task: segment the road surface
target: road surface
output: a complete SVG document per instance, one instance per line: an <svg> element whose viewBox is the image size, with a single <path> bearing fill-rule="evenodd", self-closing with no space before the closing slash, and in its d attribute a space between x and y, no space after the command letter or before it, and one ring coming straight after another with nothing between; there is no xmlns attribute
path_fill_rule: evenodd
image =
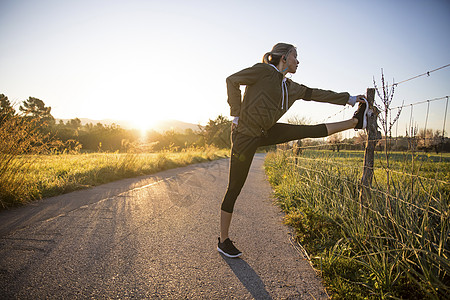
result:
<svg viewBox="0 0 450 300"><path fill-rule="evenodd" d="M86 299L129 299L328 299L319 279L309 264L290 242L290 229L282 224L283 215L273 203L270 186L266 180L262 166L265 155L256 154L249 177L236 204L230 234L236 245L244 253L241 259L228 259L217 252L218 223L219 209L227 184L229 160L225 159L166 171L154 175L124 180L35 202L24 207L0 212L0 299Z"/></svg>

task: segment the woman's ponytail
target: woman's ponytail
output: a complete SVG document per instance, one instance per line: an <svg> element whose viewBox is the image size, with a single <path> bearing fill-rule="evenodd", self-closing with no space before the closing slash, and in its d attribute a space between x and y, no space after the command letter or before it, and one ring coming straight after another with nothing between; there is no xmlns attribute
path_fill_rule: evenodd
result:
<svg viewBox="0 0 450 300"><path fill-rule="evenodd" d="M272 57L272 53L271 52L267 52L263 57L263 58L262 62L267 64L271 64Z"/></svg>
<svg viewBox="0 0 450 300"><path fill-rule="evenodd" d="M295 46L294 46L290 44L282 43L277 43L272 49L272 51L266 53L263 57L262 63L271 64L277 66L281 60L282 56L287 56L291 50L295 49Z"/></svg>

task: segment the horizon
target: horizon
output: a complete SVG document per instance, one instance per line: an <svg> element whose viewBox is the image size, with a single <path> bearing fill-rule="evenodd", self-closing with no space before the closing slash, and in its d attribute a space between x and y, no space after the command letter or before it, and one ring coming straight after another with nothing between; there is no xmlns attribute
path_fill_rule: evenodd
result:
<svg viewBox="0 0 450 300"><path fill-rule="evenodd" d="M115 125L119 126L124 129L129 130L137 130L143 132L155 130L154 131L168 130L172 129L176 130L177 129L184 130L188 128L196 128L199 126L205 126L205 124L197 124L174 119L158 120L153 123L153 127L143 128L136 126L131 122L127 120L105 119L98 120L89 118L82 118L76 117L74 118L54 118L56 125L59 121L63 121L65 124L71 120L78 119L81 121L82 126L89 124L93 124L94 125L100 123L103 125Z"/></svg>

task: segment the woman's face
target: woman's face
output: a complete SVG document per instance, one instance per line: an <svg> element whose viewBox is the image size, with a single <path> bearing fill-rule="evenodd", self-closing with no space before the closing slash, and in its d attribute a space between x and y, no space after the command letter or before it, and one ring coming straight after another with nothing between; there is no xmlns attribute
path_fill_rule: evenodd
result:
<svg viewBox="0 0 450 300"><path fill-rule="evenodd" d="M296 71L298 67L299 62L297 59L297 52L294 48L294 50L290 51L288 55L286 61L287 59L288 72L291 73L296 73Z"/></svg>

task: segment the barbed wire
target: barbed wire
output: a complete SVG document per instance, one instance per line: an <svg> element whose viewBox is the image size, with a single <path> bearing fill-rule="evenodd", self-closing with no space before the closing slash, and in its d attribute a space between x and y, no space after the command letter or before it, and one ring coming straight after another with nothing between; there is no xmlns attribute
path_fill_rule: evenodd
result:
<svg viewBox="0 0 450 300"><path fill-rule="evenodd" d="M329 116L321 121L320 122L322 123L327 121L325 120L331 119L331 118L340 114L346 110L347 110L351 107L349 106L345 106L344 108L334 114Z"/></svg>
<svg viewBox="0 0 450 300"><path fill-rule="evenodd" d="M424 73L414 76L405 80L400 81L392 84L393 85L387 85L386 88L389 88L393 86L397 87L400 84L419 78L425 76L425 75L430 76L430 74L439 70L441 70L450 66L450 64L448 64ZM329 119L337 115L338 115L349 108L349 107L346 106L345 108L334 114L329 116L320 122L324 122ZM414 105L425 103L425 102L430 101L440 100L446 97L448 98L450 96L444 96L444 97L428 100L427 100L420 102L414 103ZM396 109L404 107L404 105L396 107L390 108L388 109Z"/></svg>
<svg viewBox="0 0 450 300"><path fill-rule="evenodd" d="M392 84L390 87L395 86L399 86L397 85L416 79L425 76L430 76L430 74L439 70L446 68L450 66L450 64L448 64L443 66L442 66L436 69L431 70L419 75L414 76L405 80L400 81Z"/></svg>
<svg viewBox="0 0 450 300"><path fill-rule="evenodd" d="M296 156L294 151L289 157L291 166L296 177L308 184L316 185L326 201L332 200L335 196L355 204L380 217L396 224L401 230L421 238L424 237L403 226L388 213L377 210L382 207L370 207L358 200L352 191L355 187L357 192L361 187L361 180L351 180L358 177L349 177L348 175L360 174L362 170L373 170L374 185L365 186L376 199L388 198L398 202L398 204L419 211L418 214L429 214L440 218L444 212L439 209L440 198L444 197L441 190L442 185L447 186L450 182L447 175L442 176L440 170L444 167L442 150L438 159L436 155L429 161L436 163L430 168L426 165L427 159L417 159L417 151L419 146L426 149L437 145L441 147L446 139L445 132L449 95L441 97L423 100L399 106L386 108L385 112L410 106L409 128L415 127L409 133L408 129L405 137L400 138L406 140L409 151L405 151L407 155L412 155L411 165L398 167L397 162L387 165L383 164L383 158L375 158L375 162L381 163L381 167L371 166L361 166L362 159L356 156L356 163L347 163L336 161L336 155L307 157L303 154ZM359 147L364 146L371 142L384 145L385 149L390 144L397 143L398 137L392 138L390 130L385 136L377 139L367 140L367 135L359 141L350 142L346 141L342 142L303 146L298 145L297 150L301 151L306 150L320 150L335 149L341 147ZM427 136L428 119L430 112L430 102L446 100L446 103L441 136ZM417 134L417 122L413 123L413 107L427 103L425 129ZM394 82L390 87L394 87L404 83L427 75L450 66L449 64L398 82ZM320 182L320 177L329 178L334 178L339 186L345 185L347 188L334 188ZM350 106L346 107L322 120L324 122L345 112ZM387 182L384 182L377 171L387 172ZM411 184L411 190L404 191L400 188L402 183L407 185ZM432 245L437 246L435 242L425 238ZM422 208L420 200L424 200L426 205ZM297 160L303 160L308 161L303 164ZM374 104L378 109L383 110L380 106ZM346 158L355 158L352 154ZM347 159L338 155L338 159ZM388 176L390 172L392 176L390 181ZM418 173L423 172L423 168L427 169L425 173ZM291 151L296 149L291 149L281 151ZM413 170L408 172L410 166ZM416 166L415 160L419 162ZM340 171L345 168L345 172ZM388 187L393 186L393 190Z"/></svg>
<svg viewBox="0 0 450 300"><path fill-rule="evenodd" d="M448 105L449 100L450 96L446 96L424 100L408 104L403 104L400 106L392 107L388 108L389 111L397 109L402 109L408 106L411 108L410 125L410 129L412 125L412 115L413 115L412 111L414 106L423 104L427 103L427 109L426 114L425 127L424 131L425 133L428 123L428 119L430 108L430 102L445 100L446 98L446 104L444 114L443 128L442 129L441 143L443 143L445 136L445 132L446 132L445 128L447 115ZM428 138L419 136L408 136L408 132L406 138L419 138L424 141L437 138L437 137ZM349 107L347 107L342 110L326 118L320 122L324 122L329 119L345 111ZM397 131L398 129L398 123L397 121L396 128L395 141L398 137ZM310 148L317 147L321 147L319 146L306 146L302 148L312 147ZM348 143L349 146L353 143ZM391 139L394 137L390 137ZM383 138L386 139L386 137Z"/></svg>
<svg viewBox="0 0 450 300"><path fill-rule="evenodd" d="M410 136L390 137L382 136L382 139L366 139L363 141L341 142L332 143L328 142L322 142L318 144L314 145L302 146L297 146L299 150L309 150L313 149L324 150L332 150L333 147L338 146L350 146L354 147L359 146L364 146L368 142L374 142L382 144L386 143L386 141L390 142L394 142L401 138L401 139L423 141L433 141L442 140L442 136L429 137L418 135L414 136ZM362 149L350 149L355 151L359 151ZM415 149L414 152L418 152ZM349 149L344 149L347 150Z"/></svg>
<svg viewBox="0 0 450 300"><path fill-rule="evenodd" d="M420 101L408 104L402 104L401 106L397 106L395 107L389 108L389 110L400 109L409 106L413 106L422 104L437 101L447 99L450 97L448 96L444 96L442 97L441 97L425 100Z"/></svg>
<svg viewBox="0 0 450 300"><path fill-rule="evenodd" d="M430 99L422 100L415 102L407 104L403 104L399 106L391 107L388 108L388 110L401 109L405 107L412 106L420 105L421 104L428 103L432 102L446 99L448 100L450 96L448 95L440 97ZM324 122L329 119L338 115L346 110L347 110L351 107L347 106L345 108L329 116L321 121L319 122Z"/></svg>

